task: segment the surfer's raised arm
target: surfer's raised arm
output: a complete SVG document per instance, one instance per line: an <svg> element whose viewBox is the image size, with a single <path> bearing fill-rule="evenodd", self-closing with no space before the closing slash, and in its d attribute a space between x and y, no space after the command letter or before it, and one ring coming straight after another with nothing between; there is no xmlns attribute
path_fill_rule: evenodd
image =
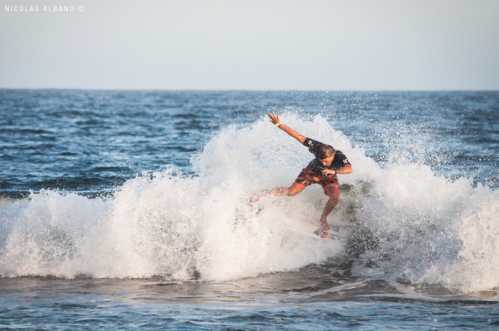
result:
<svg viewBox="0 0 499 331"><path fill-rule="evenodd" d="M304 144L306 137L302 135L290 127L281 122L279 116L274 113L270 112L268 113L267 113L272 123L292 137L299 141L302 144Z"/></svg>

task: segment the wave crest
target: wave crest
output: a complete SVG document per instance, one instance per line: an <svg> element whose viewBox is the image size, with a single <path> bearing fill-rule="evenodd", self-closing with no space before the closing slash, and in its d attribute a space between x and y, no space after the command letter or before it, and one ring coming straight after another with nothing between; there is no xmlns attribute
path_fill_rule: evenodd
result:
<svg viewBox="0 0 499 331"><path fill-rule="evenodd" d="M331 257L351 252L352 242L363 248L355 250L355 275L441 284L460 291L474 291L499 287L496 273L499 268L498 235L499 192L483 186L474 187L470 181L464 178L453 180L437 175L427 165L392 159L382 168L320 116L309 119L290 113L285 115L287 123L312 137L332 144L348 156L354 167L353 174L339 178L350 189L344 190L341 203L330 217L330 223L340 229L348 229L349 237L346 241L321 240L313 235L326 198L319 187L312 186L295 198L266 198L256 206L248 206L246 200L252 193L265 188L290 184L311 157L306 149L279 132L263 119L244 127L231 126L222 130L208 142L203 151L192 159L192 168L197 175L188 176L171 167L161 172L130 179L117 189L111 197L90 199L76 194L46 190L32 195L27 199L5 202L0 206L0 274L4 276L47 275L74 277L83 274L95 277L149 277L157 275L174 279L200 278L211 280L219 280L253 276L263 273L296 269L312 263L321 263ZM361 244L368 238L373 245Z"/></svg>

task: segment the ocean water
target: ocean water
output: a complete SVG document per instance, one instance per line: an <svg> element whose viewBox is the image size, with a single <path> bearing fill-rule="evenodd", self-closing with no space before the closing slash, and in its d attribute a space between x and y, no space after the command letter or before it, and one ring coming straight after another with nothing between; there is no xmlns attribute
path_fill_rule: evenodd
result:
<svg viewBox="0 0 499 331"><path fill-rule="evenodd" d="M446 329L498 329L499 325L499 92L156 91L29 90L0 89L0 329L110 329L239 330ZM266 188L289 185L313 156L301 145L270 124L264 113L270 111L280 114L283 121L305 135L330 144L343 151L353 164L353 174L340 176L342 198L328 220L338 235L334 241L313 236L326 199L319 186L311 186L296 197L268 197L251 206L247 201L252 194Z"/></svg>

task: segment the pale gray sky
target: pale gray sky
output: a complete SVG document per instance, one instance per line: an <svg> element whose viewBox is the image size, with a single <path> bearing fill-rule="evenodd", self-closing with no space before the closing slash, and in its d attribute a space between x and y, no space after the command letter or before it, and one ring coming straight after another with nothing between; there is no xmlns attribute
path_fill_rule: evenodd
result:
<svg viewBox="0 0 499 331"><path fill-rule="evenodd" d="M116 88L121 89L299 89L368 90L499 89L499 0L418 0L272 1L248 0L108 1L10 1L0 0L0 87ZM48 12L42 7L63 4L76 6L72 13ZM39 7L36 12L19 12L30 5Z"/></svg>

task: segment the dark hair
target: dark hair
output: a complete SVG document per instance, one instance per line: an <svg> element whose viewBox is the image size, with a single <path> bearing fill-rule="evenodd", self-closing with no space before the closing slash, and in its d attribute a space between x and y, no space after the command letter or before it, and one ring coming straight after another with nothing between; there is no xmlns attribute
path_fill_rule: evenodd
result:
<svg viewBox="0 0 499 331"><path fill-rule="evenodd" d="M335 150L332 146L328 145L321 145L318 149L316 156L318 159L322 159L327 158L335 154Z"/></svg>

